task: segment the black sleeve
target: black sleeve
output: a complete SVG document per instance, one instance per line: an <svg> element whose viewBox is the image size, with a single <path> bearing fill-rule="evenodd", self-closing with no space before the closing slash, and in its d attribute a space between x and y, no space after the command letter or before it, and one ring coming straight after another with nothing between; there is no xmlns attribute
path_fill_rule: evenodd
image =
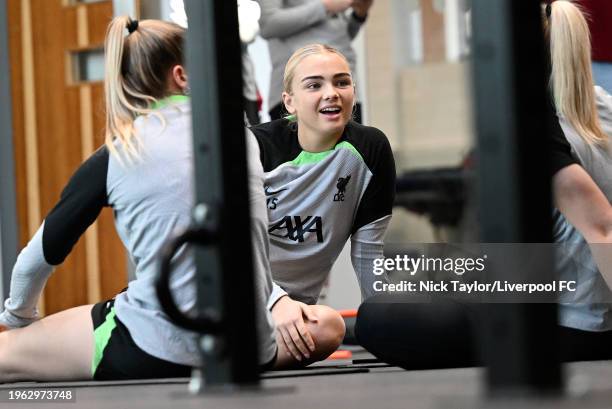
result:
<svg viewBox="0 0 612 409"><path fill-rule="evenodd" d="M369 128L368 142L371 146L369 154L365 155L366 163L373 175L360 202L351 233L352 235L360 228L378 219L391 214L395 197L396 173L394 158L389 142L385 135L380 130L373 128Z"/></svg>
<svg viewBox="0 0 612 409"><path fill-rule="evenodd" d="M261 124L249 127L249 128L254 135L259 147L260 159L265 172L266 166L266 161L267 157L266 153L269 149L268 144L269 146L269 141L270 137L265 126L266 124Z"/></svg>
<svg viewBox="0 0 612 409"><path fill-rule="evenodd" d="M554 114L554 111L550 111L551 117L549 122L550 136L550 150L551 154L550 167L551 165L550 171L551 177L560 170L566 167L577 163L576 159L572 156L571 147L568 142L559 123L558 117Z"/></svg>
<svg viewBox="0 0 612 409"><path fill-rule="evenodd" d="M260 158L265 172L269 172L284 163L293 160L302 151L297 137L297 127L295 123L291 123L283 118L266 123L257 125L250 128L258 142L260 150Z"/></svg>
<svg viewBox="0 0 612 409"><path fill-rule="evenodd" d="M80 237L97 218L103 207L107 205L107 197L106 186L109 156L107 148L103 147L99 149L77 169L62 192L59 201L46 217L43 234L43 253L48 264L55 265L61 264L70 252Z"/></svg>

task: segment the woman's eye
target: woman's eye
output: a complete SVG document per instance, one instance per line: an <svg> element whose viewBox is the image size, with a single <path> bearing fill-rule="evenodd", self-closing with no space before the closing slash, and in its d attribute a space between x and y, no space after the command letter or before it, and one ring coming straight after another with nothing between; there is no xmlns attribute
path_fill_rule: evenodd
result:
<svg viewBox="0 0 612 409"><path fill-rule="evenodd" d="M349 80L340 80L339 82L338 80L337 86L342 87L346 87L351 86L351 81Z"/></svg>
<svg viewBox="0 0 612 409"><path fill-rule="evenodd" d="M306 88L309 89L316 89L320 88L320 84L318 83L310 83L306 85Z"/></svg>

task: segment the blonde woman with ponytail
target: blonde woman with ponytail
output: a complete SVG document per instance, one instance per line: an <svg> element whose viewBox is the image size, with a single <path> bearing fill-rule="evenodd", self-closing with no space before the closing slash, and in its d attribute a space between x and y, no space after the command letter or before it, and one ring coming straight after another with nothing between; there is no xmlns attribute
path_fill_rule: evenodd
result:
<svg viewBox="0 0 612 409"><path fill-rule="evenodd" d="M570 345L581 353L582 359L608 359L612 357L609 346L612 341L612 293L609 286L612 282L612 260L610 248L612 241L612 154L610 138L612 134L612 97L601 88L594 86L591 68L591 48L589 31L585 16L573 2L558 0L545 7L544 18L545 37L549 44L551 63L550 88L561 126L577 163L563 169L554 176L553 184L557 209L554 214L554 240L562 244L557 259L557 267L561 280L576 281L576 292L564 294L561 300L559 318L566 345Z"/></svg>
<svg viewBox="0 0 612 409"><path fill-rule="evenodd" d="M9 296L0 315L0 383L29 380L48 381L95 379L124 379L189 376L192 366L200 365L196 334L179 328L172 324L160 310L154 288L159 250L173 233L188 226L193 205L193 155L187 73L183 64L184 29L173 23L150 20L139 21L117 16L109 25L105 45L105 74L106 130L105 144L78 168L63 191L60 200L46 217L42 225L20 254L13 270ZM79 238L106 205L113 209L117 231L135 265L135 278L124 292L105 302L77 307L40 319L36 306L48 278L55 266L61 264ZM249 182L253 212L252 230L258 306L257 310L261 364L275 362L277 350L270 316L265 307L272 285L266 251L267 247L265 197L262 190L263 172L259 163L257 144L252 134L247 134L249 150ZM194 265L191 255L182 248L175 257L172 287L177 304L187 313L195 306Z"/></svg>

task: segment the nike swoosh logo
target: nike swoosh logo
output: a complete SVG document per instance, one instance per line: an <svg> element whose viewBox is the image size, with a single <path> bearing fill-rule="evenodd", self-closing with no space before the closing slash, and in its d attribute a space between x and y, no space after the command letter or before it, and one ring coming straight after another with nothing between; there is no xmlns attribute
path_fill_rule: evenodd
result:
<svg viewBox="0 0 612 409"><path fill-rule="evenodd" d="M286 190L288 190L288 188L281 189L277 191L271 191L269 186L266 186L265 188L265 192L266 196L267 196L275 195Z"/></svg>

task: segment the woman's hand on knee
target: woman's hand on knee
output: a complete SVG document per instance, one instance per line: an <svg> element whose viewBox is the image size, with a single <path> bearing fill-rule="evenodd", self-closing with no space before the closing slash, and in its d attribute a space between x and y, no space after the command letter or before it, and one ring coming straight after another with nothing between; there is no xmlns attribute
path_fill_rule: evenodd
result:
<svg viewBox="0 0 612 409"><path fill-rule="evenodd" d="M309 358L311 354L315 349L315 343L305 324L305 320L316 323L319 320L309 305L293 300L289 296L284 296L277 301L271 311L277 328L277 341L285 346L287 353L291 355L299 362Z"/></svg>

